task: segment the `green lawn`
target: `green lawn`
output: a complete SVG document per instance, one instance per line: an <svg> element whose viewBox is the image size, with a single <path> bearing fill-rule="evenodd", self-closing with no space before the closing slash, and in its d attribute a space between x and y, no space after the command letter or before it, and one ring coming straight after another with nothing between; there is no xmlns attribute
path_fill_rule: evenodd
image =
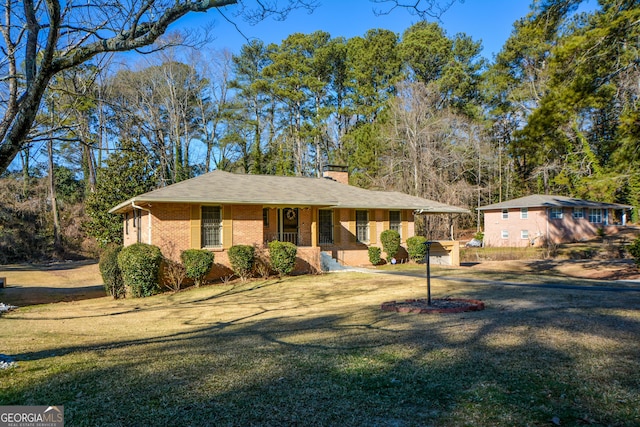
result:
<svg viewBox="0 0 640 427"><path fill-rule="evenodd" d="M380 311L381 302L426 296L424 278L348 273L211 286L143 299L117 301L101 298L26 307L0 317L1 352L17 358L19 366L0 372L0 405L64 405L66 425L237 425L498 426L553 425L552 419L564 426L596 425L640 426L640 292L619 293L565 289L506 287L432 280L434 297L464 297L484 300L487 308L480 312L439 315L400 314Z"/></svg>

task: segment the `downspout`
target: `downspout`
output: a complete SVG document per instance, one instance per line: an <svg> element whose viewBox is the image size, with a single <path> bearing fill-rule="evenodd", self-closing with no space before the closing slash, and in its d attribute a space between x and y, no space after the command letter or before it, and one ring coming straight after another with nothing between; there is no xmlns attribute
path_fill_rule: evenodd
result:
<svg viewBox="0 0 640 427"><path fill-rule="evenodd" d="M131 204L134 209L139 209L147 212L148 214L148 244L151 245L152 243L152 224L151 213L150 209L141 207L141 206L136 205L134 201L132 201Z"/></svg>

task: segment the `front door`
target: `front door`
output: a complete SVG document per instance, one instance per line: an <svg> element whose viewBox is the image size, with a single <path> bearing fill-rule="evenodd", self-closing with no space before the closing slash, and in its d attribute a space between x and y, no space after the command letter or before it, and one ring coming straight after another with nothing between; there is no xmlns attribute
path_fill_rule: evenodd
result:
<svg viewBox="0 0 640 427"><path fill-rule="evenodd" d="M298 245L299 212L298 208L286 208L282 209L278 209L278 231L279 241L292 243Z"/></svg>

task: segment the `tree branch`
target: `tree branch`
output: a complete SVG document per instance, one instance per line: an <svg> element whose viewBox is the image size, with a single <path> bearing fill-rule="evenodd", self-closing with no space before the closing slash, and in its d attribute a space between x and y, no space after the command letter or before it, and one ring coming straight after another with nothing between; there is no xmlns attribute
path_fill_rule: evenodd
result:
<svg viewBox="0 0 640 427"><path fill-rule="evenodd" d="M374 13L377 15L387 15L394 11L395 9L400 8L408 9L411 14L416 15L425 20L429 18L434 18L440 20L443 14L449 10L453 4L459 1L463 4L464 0L391 0L370 0L374 3L384 5L386 6L378 10L374 8Z"/></svg>

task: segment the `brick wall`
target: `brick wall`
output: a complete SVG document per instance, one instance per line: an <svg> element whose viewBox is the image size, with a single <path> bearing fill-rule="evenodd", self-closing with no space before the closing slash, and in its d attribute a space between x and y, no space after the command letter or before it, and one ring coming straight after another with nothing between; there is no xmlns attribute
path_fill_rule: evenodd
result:
<svg viewBox="0 0 640 427"><path fill-rule="evenodd" d="M369 209L370 244L366 245L361 243L357 243L354 235L352 229L354 230L354 224L350 224L353 214L354 209L340 209L334 212L334 222L339 223L339 228L334 233L335 245L322 245L322 250L328 253L342 264L346 265L357 266L370 265L368 254L368 246L382 247L380 240L380 234L389 228L389 224L387 210L379 209ZM396 257L400 261L408 258L408 253L406 249L406 240L414 235L414 219L412 211L408 210L402 212L402 228L401 239L402 243L401 248ZM336 234L340 236L336 239Z"/></svg>
<svg viewBox="0 0 640 427"><path fill-rule="evenodd" d="M243 244L244 245L262 244L263 240L263 223L262 206L256 205L232 205L233 231L233 245Z"/></svg>
<svg viewBox="0 0 640 427"><path fill-rule="evenodd" d="M122 215L123 221L123 245L127 246L137 242L136 230L133 226L134 221L133 220L133 215L131 211L126 215Z"/></svg>
<svg viewBox="0 0 640 427"><path fill-rule="evenodd" d="M164 256L178 260L182 251L191 248L191 205L182 203L154 203L151 207L152 217L152 244L159 246ZM269 227L263 227L263 209L261 205L227 205L222 208L231 211L232 219L232 244L262 245L266 234L277 233L277 209L268 209ZM331 253L334 258L347 265L369 265L367 245L356 242L352 230L354 226L351 222L353 214L353 209L335 209L334 214L335 225L334 232L335 245L323 245L322 249ZM298 249L299 260L296 267L296 272L317 271L320 269L319 247L313 247L311 228L315 208L299 208L300 245ZM372 245L381 247L379 236L381 232L388 228L387 211L382 209L369 209L370 230ZM212 272L212 278L225 276L230 274L228 258L225 249L213 249L216 266ZM403 225L402 242L413 235L414 224L411 212L407 211L403 213ZM136 225L140 227L141 242L148 243L148 214L142 210L142 215ZM130 213L129 224L129 234L125 235L125 245L135 243L137 230L132 226L132 216ZM403 258L404 250L398 258ZM405 236L404 229L409 231Z"/></svg>
<svg viewBox="0 0 640 427"><path fill-rule="evenodd" d="M312 220L312 209L308 208L302 209L302 208L298 210L299 220L299 225L300 243L299 241L300 246L312 246L311 224Z"/></svg>
<svg viewBox="0 0 640 427"><path fill-rule="evenodd" d="M181 251L190 248L190 217L191 213L189 204L184 204L154 203L151 209L153 215L152 230L152 238L153 244L159 246L164 256L175 260L179 260Z"/></svg>
<svg viewBox="0 0 640 427"><path fill-rule="evenodd" d="M605 225L590 223L588 217L588 209L584 209L585 218L573 218L573 209L564 208L562 218L549 218L549 214L545 208L528 208L526 218L522 218L521 209L508 209L508 218L503 218L501 210L484 212L485 236L485 245L501 247L523 247L531 245L532 240L535 247L543 244L546 237L556 243L571 242L591 239L597 236L597 229ZM527 232L528 238L523 238L523 231ZM505 231L506 237L502 236Z"/></svg>

